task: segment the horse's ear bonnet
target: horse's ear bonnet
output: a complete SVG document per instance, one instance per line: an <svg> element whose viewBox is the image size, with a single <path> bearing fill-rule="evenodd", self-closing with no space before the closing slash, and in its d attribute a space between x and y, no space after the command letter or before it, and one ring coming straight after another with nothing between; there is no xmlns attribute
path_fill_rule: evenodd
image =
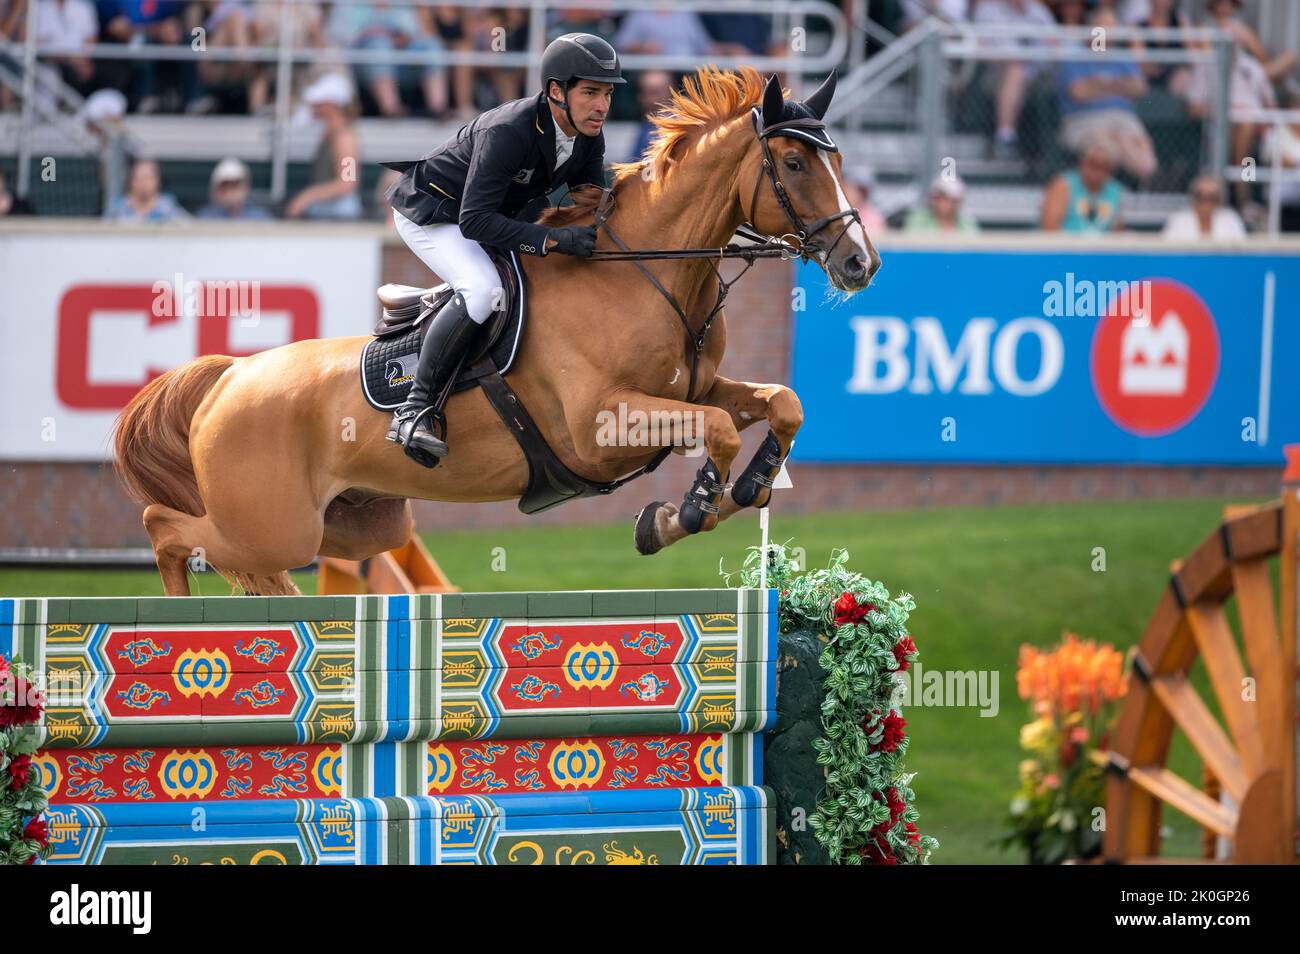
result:
<svg viewBox="0 0 1300 954"><path fill-rule="evenodd" d="M789 136L801 139L820 149L833 152L838 151L838 147L821 123L833 97L837 81L837 75L832 71L818 88L802 102L784 100L778 77L774 74L769 78L764 91L762 107L754 107L753 114L756 131L761 137L767 128L781 122L798 119L814 120L818 125L807 127L791 127L772 132L771 135Z"/></svg>

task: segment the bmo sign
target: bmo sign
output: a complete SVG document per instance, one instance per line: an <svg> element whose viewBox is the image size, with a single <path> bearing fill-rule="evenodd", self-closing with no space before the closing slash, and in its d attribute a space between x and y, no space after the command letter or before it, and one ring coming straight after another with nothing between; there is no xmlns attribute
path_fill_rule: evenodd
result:
<svg viewBox="0 0 1300 954"><path fill-rule="evenodd" d="M208 354L248 355L297 340L367 333L376 315L374 291L379 278L379 242L363 233L309 235L297 230L264 230L235 238L228 230L203 235L198 227L179 227L166 233L107 230L94 235L0 234L0 397L7 412L0 421L0 458L24 460L96 460L108 457L113 419L138 390L155 377L198 356Z"/></svg>
<svg viewBox="0 0 1300 954"><path fill-rule="evenodd" d="M1063 368L1064 347L1060 333L1050 322L1036 318L1017 318L999 327L993 318L975 318L966 323L955 343L949 341L942 323L936 318L919 317L907 322L895 317L853 317L850 322L854 338L854 365L847 387L849 394L885 394L905 390L914 394L942 393L991 394L996 390L1024 396L1041 394L1055 385ZM1029 378L1024 377L1016 359L1022 342L1027 337L1039 354Z"/></svg>
<svg viewBox="0 0 1300 954"><path fill-rule="evenodd" d="M806 408L797 454L806 461L991 462L1277 464L1283 443L1300 440L1300 378L1291 366L1300 350L1300 255L1152 251L1148 244L1142 254L1117 254L1090 247L1055 253L944 250L883 252L885 266L870 290L843 304L816 292L821 273L808 265L795 272L807 300L824 303L794 315L792 381Z"/></svg>

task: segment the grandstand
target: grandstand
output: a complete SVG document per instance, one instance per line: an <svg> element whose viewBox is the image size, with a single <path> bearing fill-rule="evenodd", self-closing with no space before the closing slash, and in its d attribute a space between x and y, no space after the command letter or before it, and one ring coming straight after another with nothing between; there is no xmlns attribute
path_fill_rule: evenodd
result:
<svg viewBox="0 0 1300 954"><path fill-rule="evenodd" d="M367 214L380 219L378 161L418 155L450 137L461 124L511 91L535 88L539 49L575 24L637 39L628 23L641 5L633 0L587 1L549 10L525 2L436 4L452 26L434 19L429 2L404 0L389 7L430 18L430 50L354 46L330 26L375 5L296 2L167 2L190 32L178 43L120 41L107 30L115 0L59 0L99 10L99 34L75 53L94 65L90 81L74 70L66 39L40 27L42 7L57 0L7 0L0 38L0 162L12 189L40 215L100 216L118 194L131 156L159 159L164 187L191 213L207 203L210 173L221 158L236 157L249 166L254 199L276 211L308 183L321 129L305 114L300 95L312 78L330 70L350 77L357 90L360 194ZM655 104L638 99L637 79L660 69L678 77L703 61L779 72L794 91L834 67L842 78L831 118L855 165L845 173L871 190L870 201L894 228L926 201L929 182L945 170L965 181L965 211L985 229L1023 229L1038 226L1044 185L1074 162L1075 151L1061 145L1062 99L1054 79L1066 64L1095 60L1094 26L996 22L991 10L1051 8L1059 21L1072 4L995 0L949 3L891 0L715 0L703 3L660 5L674 17L693 18L711 30L708 46L694 50L633 43L623 59L633 78L606 129L608 160L629 159L641 133L641 113ZM1276 102L1265 108L1249 154L1258 173L1245 191L1237 187L1235 69L1246 54L1200 0L1175 5L1189 25L1177 28L1130 26L1151 13L1149 0L1113 3L1118 19L1108 30L1111 58L1140 62L1149 76L1186 72L1200 76L1207 93L1196 103L1152 80L1131 105L1154 148L1157 172L1140 178L1120 172L1127 228L1157 230L1172 212L1186 205L1190 180L1203 168L1223 169L1231 199L1257 230L1279 230L1296 186L1269 188L1285 163L1279 147L1275 172L1261 146L1296 117L1276 108L1300 89L1295 69L1275 76ZM324 37L298 45L230 41L221 28L235 13L280 20L280 29L304 8L318 11ZM1300 48L1300 4L1253 0L1233 15L1277 55ZM401 115L386 115L369 71L376 67L446 75L452 97L436 116L421 94L420 80L399 86ZM1016 122L1017 148L999 149L999 84L1010 63L1030 76ZM254 109L253 80L202 79L228 67L242 77L273 77L266 101ZM140 95L137 79L144 63L157 67L158 79L156 94ZM101 90L117 88L124 96L116 110ZM189 40L202 30L203 49Z"/></svg>

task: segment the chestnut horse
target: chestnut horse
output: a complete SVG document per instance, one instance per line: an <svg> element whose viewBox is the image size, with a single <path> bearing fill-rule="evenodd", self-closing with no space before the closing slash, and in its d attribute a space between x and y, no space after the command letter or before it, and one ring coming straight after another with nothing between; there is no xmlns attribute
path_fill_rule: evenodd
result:
<svg viewBox="0 0 1300 954"><path fill-rule="evenodd" d="M197 555L247 593L297 593L288 572L320 555L362 560L407 542L412 529L409 499L472 502L520 498L528 481L528 463L514 438L478 387L454 394L447 408L449 456L429 471L384 439L389 416L369 407L359 385L359 355L368 337L298 341L247 357L203 356L154 379L135 396L118 420L115 437L117 471L132 494L146 505L143 516L167 595L188 595L188 560ZM725 485L745 427L764 419L784 459L802 422L801 404L789 387L730 380L717 374L726 345L726 325L719 313L705 341L693 376L681 318L637 266L648 268L698 329L717 296L718 275L709 259L595 262L555 255L523 259L530 303L529 326L508 380L565 467L592 481L610 482L647 464L664 445L681 452L682 433L660 433L657 445L597 439L598 422L620 413L658 420L703 421L702 441L717 474L693 490L714 501L685 521L676 506L657 502L639 517L638 548L649 553L716 524L742 508ZM785 103L775 76L766 84L752 68L730 73L705 67L654 117L658 135L640 162L616 165L608 228L632 249L720 248L745 220L766 236L792 232L791 219L831 223L806 236L806 251L840 292L850 294L867 287L880 261L840 186L841 156L788 134L761 141L750 113L756 106L765 125L780 121ZM597 189L593 197L543 214L544 225L592 219ZM820 118L833 92L833 77L803 104ZM744 505L762 506L770 490L751 481ZM696 377L693 403L687 401L688 377ZM603 229L596 249L614 247Z"/></svg>

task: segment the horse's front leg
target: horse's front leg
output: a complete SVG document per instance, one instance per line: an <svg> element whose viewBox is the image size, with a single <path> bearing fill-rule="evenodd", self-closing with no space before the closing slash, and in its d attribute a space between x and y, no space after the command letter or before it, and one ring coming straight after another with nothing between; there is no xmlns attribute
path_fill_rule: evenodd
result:
<svg viewBox="0 0 1300 954"><path fill-rule="evenodd" d="M759 384L735 381L718 376L710 390L701 399L701 403L719 408L727 412L738 430L742 430L761 420L766 420L770 431L751 460L729 491L719 519L724 519L747 506L764 507L770 497L772 484L790 450L803 420L801 401L791 389L779 384Z"/></svg>
<svg viewBox="0 0 1300 954"><path fill-rule="evenodd" d="M646 447L698 448L702 443L706 456L680 507L660 501L649 504L638 515L636 525L636 546L641 553L653 553L688 535L712 529L717 524L725 493L725 483L741 444L739 432L730 414L720 407L682 402L630 390L622 390L612 395L602 410L604 415L627 423L628 433L617 435L618 451L612 449L610 437L605 431L595 451L597 457L607 459L616 453L620 456L642 455Z"/></svg>

